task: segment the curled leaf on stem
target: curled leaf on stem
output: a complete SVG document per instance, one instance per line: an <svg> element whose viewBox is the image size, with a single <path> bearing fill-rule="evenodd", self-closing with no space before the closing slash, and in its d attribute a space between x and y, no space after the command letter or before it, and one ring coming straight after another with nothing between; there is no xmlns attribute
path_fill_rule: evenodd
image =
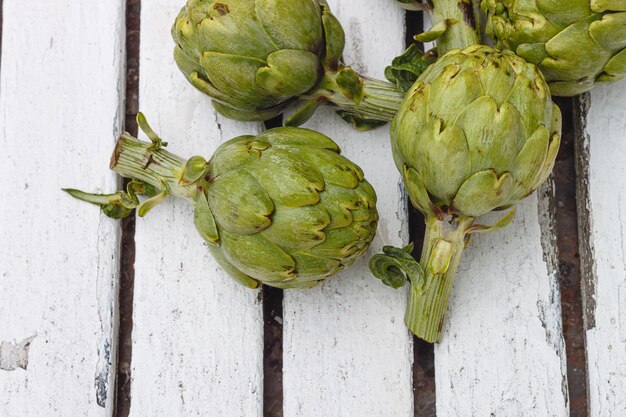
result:
<svg viewBox="0 0 626 417"><path fill-rule="evenodd" d="M414 245L411 243L402 249L391 246L387 246L383 247L383 254L374 255L369 262L369 267L374 276L382 281L384 284L393 288L400 288L406 284L408 278L413 286L419 286L424 279L424 271L421 265L415 260L411 254Z"/></svg>

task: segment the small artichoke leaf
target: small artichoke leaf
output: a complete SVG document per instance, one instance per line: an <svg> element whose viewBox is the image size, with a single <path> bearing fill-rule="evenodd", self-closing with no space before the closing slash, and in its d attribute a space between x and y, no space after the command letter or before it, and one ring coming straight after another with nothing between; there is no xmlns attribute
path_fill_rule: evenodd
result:
<svg viewBox="0 0 626 417"><path fill-rule="evenodd" d="M540 185L547 180L554 167L556 159L559 150L561 138L560 133L554 133L551 138L546 159L544 162L541 173L537 182L536 188Z"/></svg>
<svg viewBox="0 0 626 417"><path fill-rule="evenodd" d="M325 149L337 153L341 152L339 146L331 139L325 135L310 129L290 127L279 127L262 132L257 136L257 140L265 140L274 147L282 147L286 148L297 147L301 147L321 149Z"/></svg>
<svg viewBox="0 0 626 417"><path fill-rule="evenodd" d="M289 252L307 250L319 244L325 240L326 236L324 231L330 223L330 217L323 205L316 204L312 206L292 208L282 207L278 207L272 217L272 225L262 232L267 238L275 243Z"/></svg>
<svg viewBox="0 0 626 417"><path fill-rule="evenodd" d="M526 134L520 114L511 103L504 103L499 109L495 101L490 96L483 96L467 106L457 119L454 124L463 130L468 146L472 172L478 172L487 169L494 169L500 173L507 171L521 149Z"/></svg>
<svg viewBox="0 0 626 417"><path fill-rule="evenodd" d="M452 258L454 244L444 239L436 238L428 262L428 269L431 274L436 275L444 274L448 271Z"/></svg>
<svg viewBox="0 0 626 417"><path fill-rule="evenodd" d="M565 2L558 0L535 0L537 10L537 14L543 20L547 19L555 25L562 28L568 25L573 21L577 21L586 18L590 13L590 0L567 0L565 8L564 5Z"/></svg>
<svg viewBox="0 0 626 417"><path fill-rule="evenodd" d="M626 48L613 57L604 67L604 74L602 74L598 77L598 81L604 82L607 81L613 81L621 79L626 77Z"/></svg>
<svg viewBox="0 0 626 417"><path fill-rule="evenodd" d="M284 125L290 127L296 127L301 125L307 122L313 115L319 107L321 105L326 101L321 98L309 100L300 105L295 112L284 120Z"/></svg>
<svg viewBox="0 0 626 417"><path fill-rule="evenodd" d="M209 186L207 195L208 202L216 222L221 230L244 235L257 233L270 227L272 222L270 217L274 211L274 204L264 188L258 180L244 168L216 178Z"/></svg>
<svg viewBox="0 0 626 417"><path fill-rule="evenodd" d="M246 287L253 289L261 287L261 283L247 275L226 260L218 246L209 246L210 251L213 257L224 270L234 279L238 282Z"/></svg>
<svg viewBox="0 0 626 417"><path fill-rule="evenodd" d="M443 214L439 208L433 204L430 198L419 173L415 169L405 166L403 170L403 181L412 204L415 207L423 213L427 214L430 213L439 219L443 218Z"/></svg>
<svg viewBox="0 0 626 417"><path fill-rule="evenodd" d="M214 218L208 203L207 197L203 192L199 192L194 199L194 223L197 230L200 235L204 240L213 245L219 245L219 232Z"/></svg>
<svg viewBox="0 0 626 417"><path fill-rule="evenodd" d="M330 11L327 5L322 5L322 19L325 41L325 53L323 57L324 66L333 70L337 69L341 61L345 45L345 33L340 23Z"/></svg>
<svg viewBox="0 0 626 417"><path fill-rule="evenodd" d="M179 185L189 185L195 182L201 178L205 176L208 170L207 161L201 156L194 156L188 159L182 172L179 181Z"/></svg>
<svg viewBox="0 0 626 417"><path fill-rule="evenodd" d="M540 65L543 60L549 57L549 55L545 48L545 43L529 43L525 44L522 44L517 48L516 53L528 62L536 65Z"/></svg>
<svg viewBox="0 0 626 417"><path fill-rule="evenodd" d="M378 120L368 119L356 113L351 112L347 111L339 110L335 112L339 117L347 123L351 125L355 129L361 131L367 131L375 129L386 124L387 122Z"/></svg>
<svg viewBox="0 0 626 417"><path fill-rule="evenodd" d="M301 207L315 204L320 201L319 192L324 189L325 182L319 170L310 166L299 154L298 150L290 151L286 149L272 148L264 151L261 158L254 166L253 174L262 186L265 191L277 205L289 207ZM282 170L276 170L275 166L281 166Z"/></svg>
<svg viewBox="0 0 626 417"><path fill-rule="evenodd" d="M74 198L86 202L99 206L102 212L108 217L115 219L122 219L131 216L133 209L137 205L129 207L128 204L124 204L122 197L123 192L119 192L114 194L93 194L74 189L61 189Z"/></svg>
<svg viewBox="0 0 626 417"><path fill-rule="evenodd" d="M474 224L467 230L467 234L480 233L485 233L494 232L506 227L511 223L514 218L517 210L513 208L503 216L495 223L492 225L488 225Z"/></svg>
<svg viewBox="0 0 626 417"><path fill-rule="evenodd" d="M357 105L363 100L363 81L360 75L351 68L347 67L339 71L336 76L336 81L337 85L344 95L353 101Z"/></svg>
<svg viewBox="0 0 626 417"><path fill-rule="evenodd" d="M222 253L226 259L245 274L256 277L265 282L271 283L293 279L296 277L295 271L296 267L295 260L278 245L260 233L249 235L232 234L223 230L220 237Z"/></svg>
<svg viewBox="0 0 626 417"><path fill-rule="evenodd" d="M424 43L432 42L436 40L444 34L448 29L452 25L458 22L456 19L446 19L434 25L427 31L414 36L414 39L419 42Z"/></svg>
<svg viewBox="0 0 626 417"><path fill-rule="evenodd" d="M256 78L256 84L270 95L285 100L293 96L298 96L305 93L314 87L318 80L320 69L318 57L314 54L308 51L283 49L272 53L267 57L267 66L261 68L257 71Z"/></svg>
<svg viewBox="0 0 626 417"><path fill-rule="evenodd" d="M508 172L498 177L495 171L491 170L485 170L476 173L467 179L460 188L453 202L453 208L456 212L467 216L478 217L506 204L513 190L513 180L511 176Z"/></svg>
<svg viewBox="0 0 626 417"><path fill-rule="evenodd" d="M306 50L316 53L319 49L323 40L321 20L321 10L317 1L307 0L256 0L255 5L257 18L267 34L280 49L297 49Z"/></svg>
<svg viewBox="0 0 626 417"><path fill-rule="evenodd" d="M137 210L138 217L144 217L150 211L159 204L166 200L170 193L169 187L163 183L162 186L162 191L158 194L146 200L140 204Z"/></svg>

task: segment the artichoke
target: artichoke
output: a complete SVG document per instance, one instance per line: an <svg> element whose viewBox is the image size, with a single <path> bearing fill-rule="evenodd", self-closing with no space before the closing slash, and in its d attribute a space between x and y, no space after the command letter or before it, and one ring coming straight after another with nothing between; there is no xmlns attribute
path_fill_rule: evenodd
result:
<svg viewBox="0 0 626 417"><path fill-rule="evenodd" d="M392 150L396 166L401 173L412 204L425 215L427 228L421 262L415 262L409 254L411 248L384 248L385 255L376 255L370 262L371 271L387 285L399 287L405 284L407 275L412 284L405 322L414 334L430 342L438 341L449 294L462 251L471 233L491 231L506 225L513 217L513 209L493 226L475 224L476 218L493 210L507 209L530 194L546 180L552 170L560 143L561 122L559 108L552 103L549 89L540 71L511 52L500 52L488 46L474 45L461 50L451 50L425 71L408 93L391 127Z"/></svg>
<svg viewBox="0 0 626 417"><path fill-rule="evenodd" d="M573 96L589 90L598 82L606 82L620 79L626 77L626 1L622 0L482 0L481 6L488 16L486 31L488 35L496 41L498 47L513 51L521 57L539 67L547 80L553 95L562 96Z"/></svg>
<svg viewBox="0 0 626 417"><path fill-rule="evenodd" d="M392 84L363 77L341 62L345 42L343 29L324 0L189 0L182 9L171 29L176 46L173 54L179 67L192 85L212 98L216 109L227 117L238 120L268 120L282 113L289 105L300 108L285 124L298 125L307 120L320 104L329 103L339 108L339 115L363 129L371 128L390 121L397 111L404 95Z"/></svg>
<svg viewBox="0 0 626 417"><path fill-rule="evenodd" d="M139 115L138 121L153 143L143 142L126 133L119 139L110 167L122 176L133 179L125 192L108 195L87 194L76 190L65 190L77 198L99 205L107 215L116 218L127 216L138 205L140 217L170 194L183 198L193 203L195 225L219 263L231 276L246 286L254 288L262 284L281 288L309 288L321 283L324 279L350 265L367 250L376 232L378 218L375 191L364 178L362 170L340 154L340 149L330 138L310 130L289 127L272 129L255 136L240 136L222 144L208 162L198 155L185 160L162 149L164 144ZM140 205L137 194L145 194L151 197Z"/></svg>

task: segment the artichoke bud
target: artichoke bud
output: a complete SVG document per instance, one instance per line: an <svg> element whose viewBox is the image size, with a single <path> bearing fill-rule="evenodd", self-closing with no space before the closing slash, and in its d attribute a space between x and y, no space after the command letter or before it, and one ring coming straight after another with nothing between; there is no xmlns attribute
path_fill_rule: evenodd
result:
<svg viewBox="0 0 626 417"><path fill-rule="evenodd" d="M266 120L280 114L287 105L314 88L324 74L322 66L336 68L343 52L344 36L341 26L326 5L313 0L189 0L180 12L171 30L176 45L174 57L179 67L193 85L213 98L218 105L217 109L228 117L243 120Z"/></svg>
<svg viewBox="0 0 626 417"><path fill-rule="evenodd" d="M215 258L234 279L249 287L257 287L261 283L282 288L308 288L319 284L327 277L350 265L367 250L376 232L378 217L375 192L365 179L361 169L340 154L340 149L330 138L310 130L286 127L269 130L256 136L240 136L224 143L215 152L209 162L198 156L185 160L163 149L125 134L118 141L111 167L120 175L134 179L125 192L107 195L93 195L74 190L66 190L74 197L99 205L105 213L114 217L127 216L133 208L139 206L139 215L143 215L170 195L190 200L194 209L194 222L199 235L210 244L210 249ZM150 193L151 197L140 205L137 193ZM154 196L155 188L162 191ZM145 183L152 184L148 187L139 186Z"/></svg>
<svg viewBox="0 0 626 417"><path fill-rule="evenodd" d="M173 25L171 33L175 43L174 58L179 68L193 86L211 97L218 112L229 118L245 121L258 121L267 120L279 115L292 105L306 103L295 116L290 118L289 124L296 125L305 122L320 104L327 103L351 114L352 121L362 129L375 127L390 121L404 96L393 84L362 77L341 62L345 43L344 31L324 0L188 0Z"/></svg>
<svg viewBox="0 0 626 417"><path fill-rule="evenodd" d="M598 82L609 82L626 77L626 1L575 0L552 1L529 0L516 2L497 0L482 0L480 5L488 16L486 32L496 43L499 48L511 50L524 59L537 65L545 76L553 95L562 96L573 96L589 90Z"/></svg>
<svg viewBox="0 0 626 417"><path fill-rule="evenodd" d="M408 93L392 125L392 148L396 164L403 176L408 193L414 206L429 216L441 219L446 213L457 217L474 218L493 210L506 208L529 195L547 178L554 164L560 141L561 122L559 109L552 102L548 88L538 68L509 52L499 52L488 46L474 45L462 50L453 50L443 56L423 73Z"/></svg>

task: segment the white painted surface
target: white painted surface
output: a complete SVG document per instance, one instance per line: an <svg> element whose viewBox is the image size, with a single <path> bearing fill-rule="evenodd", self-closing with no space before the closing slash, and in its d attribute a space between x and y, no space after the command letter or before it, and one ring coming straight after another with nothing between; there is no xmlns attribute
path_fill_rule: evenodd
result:
<svg viewBox="0 0 626 417"><path fill-rule="evenodd" d="M518 206L516 218L506 229L482 235L474 235L465 253L457 275L450 301L441 343L435 347L437 417L468 416L568 416L568 403L564 346L562 334L559 286L550 249L550 237L549 221L544 219L547 209L538 205L538 197L534 194ZM541 221L544 225L546 235L544 246L549 255L543 255ZM499 217L490 215L487 224Z"/></svg>
<svg viewBox="0 0 626 417"><path fill-rule="evenodd" d="M351 268L330 279L320 287L305 291L287 290L284 299L284 417L349 417L353 416L382 417L408 417L413 415L412 378L412 342L403 322L407 292L386 287L371 275L367 266L368 259L386 244L399 246L406 242L406 221L405 202L398 186L400 177L392 161L387 125L369 133L357 132L326 108L320 110L306 126L323 132L338 142L344 155L359 164L378 193L378 208L381 217L378 234L369 252ZM347 32L345 62L361 73L382 79L384 67L404 49L404 13L389 0L330 0L329 5Z"/></svg>
<svg viewBox="0 0 626 417"><path fill-rule="evenodd" d="M211 257L204 242L195 231L191 206L187 202L171 200L159 205L144 218L137 221L132 376L132 399L131 416L262 416L262 374L263 328L260 292L242 287L221 270ZM170 27L184 2L177 0L143 0L142 5L140 67L140 108L154 128L169 144L167 149L184 157L200 154L208 158L221 142L239 135L259 132L257 124L234 122L216 115L209 98L193 88L177 68L172 57L173 43L170 37Z"/></svg>
<svg viewBox="0 0 626 417"><path fill-rule="evenodd" d="M61 191L62 186L102 191L116 189L116 177L106 167L121 125L123 83L124 9L122 0L108 1L33 0L26 5L20 0L4 0L0 98L0 175L3 179L0 197L0 417L111 416L113 402L115 371L115 321L118 261L116 251L119 232L116 222L104 217L97 208L73 199Z"/></svg>
<svg viewBox="0 0 626 417"><path fill-rule="evenodd" d="M591 223L591 242L581 242L592 246L595 289L594 301L596 308L588 313L595 316L595 324L586 333L589 380L590 415L600 417L626 415L626 181L626 81L616 83L595 88L590 95L590 107L587 117L587 132L589 144L589 183Z"/></svg>

